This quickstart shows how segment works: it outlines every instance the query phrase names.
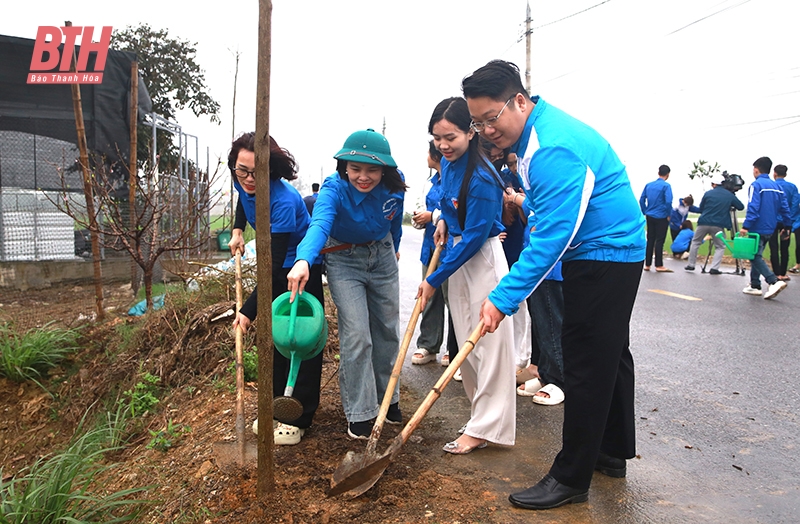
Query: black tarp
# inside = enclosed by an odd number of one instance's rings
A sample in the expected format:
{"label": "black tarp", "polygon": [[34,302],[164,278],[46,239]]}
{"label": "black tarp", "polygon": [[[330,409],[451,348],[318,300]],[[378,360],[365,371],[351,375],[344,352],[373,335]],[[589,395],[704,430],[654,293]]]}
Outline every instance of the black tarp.
{"label": "black tarp", "polygon": [[[23,132],[77,144],[77,139],[71,89],[70,85],[56,84],[27,84],[35,40],[0,35],[0,130]],[[106,158],[107,163],[128,163],[130,144],[129,124],[131,63],[136,58],[134,53],[118,51],[111,49],[108,54],[102,84],[81,84],[81,97],[88,149]],[[139,119],[152,110],[152,103],[140,75],[138,88],[139,106]],[[96,55],[92,53],[89,60],[88,69],[93,72]]]}

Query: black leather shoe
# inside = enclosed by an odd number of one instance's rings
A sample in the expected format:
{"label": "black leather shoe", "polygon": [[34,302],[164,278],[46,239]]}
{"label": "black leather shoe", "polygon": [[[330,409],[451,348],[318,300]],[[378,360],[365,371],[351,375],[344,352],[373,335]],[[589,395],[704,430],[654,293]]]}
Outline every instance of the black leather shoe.
{"label": "black leather shoe", "polygon": [[626,460],[610,456],[604,453],[600,452],[594,469],[608,476],[616,478],[624,478],[626,475]]}
{"label": "black leather shoe", "polygon": [[714,268],[710,269],[709,274],[714,275],[718,275],[722,274],[722,272],[716,269],[712,269]]}
{"label": "black leather shoe", "polygon": [[571,503],[576,503],[588,501],[588,489],[578,489],[569,487],[560,483],[554,478],[548,474],[536,485],[521,492],[509,495],[509,501],[515,506],[527,509],[549,509]]}

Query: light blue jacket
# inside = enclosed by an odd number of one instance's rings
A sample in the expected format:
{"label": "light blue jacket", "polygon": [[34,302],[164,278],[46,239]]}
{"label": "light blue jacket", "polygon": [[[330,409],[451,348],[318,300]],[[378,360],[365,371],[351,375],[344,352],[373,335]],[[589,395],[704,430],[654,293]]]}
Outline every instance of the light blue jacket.
{"label": "light blue jacket", "polygon": [[505,315],[516,313],[519,304],[532,292],[559,261],[588,260],[627,263],[640,262],[644,259],[646,243],[644,229],[645,222],[630,184],[625,168],[606,140],[593,129],[537,97],[532,97],[535,106],[526,123],[522,135],[511,150],[517,154],[519,171],[529,202],[533,202],[537,229],[530,236],[528,245],[508,274],[489,295],[490,301]]}

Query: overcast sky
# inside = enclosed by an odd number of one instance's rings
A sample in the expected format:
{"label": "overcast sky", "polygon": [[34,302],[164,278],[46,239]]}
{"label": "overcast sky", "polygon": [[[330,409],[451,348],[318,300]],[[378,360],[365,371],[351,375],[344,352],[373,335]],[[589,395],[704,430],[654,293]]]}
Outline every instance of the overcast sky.
{"label": "overcast sky", "polygon": [[[784,0],[532,0],[532,92],[596,128],[609,141],[625,163],[637,196],[663,163],[671,166],[674,197],[703,192],[687,175],[695,161],[703,158],[751,181],[752,162],[763,154],[789,167],[789,180],[800,183],[800,58],[796,36],[800,2]],[[406,206],[411,209],[421,197],[426,176],[427,123],[434,106],[443,98],[460,95],[460,79],[493,58],[511,60],[525,70],[525,0],[406,0],[402,1],[350,0],[328,1],[274,0],[273,13],[270,133],[296,156],[307,185],[334,171],[334,155],[351,132],[369,127],[380,131],[384,123],[394,156],[411,185]],[[205,71],[210,94],[221,104],[221,126],[183,111],[178,121],[188,133],[200,136],[202,152],[208,145],[213,159],[226,156],[232,133],[234,52],[241,52],[234,134],[255,129],[258,5],[255,0],[204,4],[147,0],[124,4],[87,0],[78,3],[44,0],[33,5],[17,1],[4,6],[0,34],[34,39],[39,25],[111,25],[118,29],[147,22],[154,28],[168,28],[170,36],[197,42],[197,61]]]}

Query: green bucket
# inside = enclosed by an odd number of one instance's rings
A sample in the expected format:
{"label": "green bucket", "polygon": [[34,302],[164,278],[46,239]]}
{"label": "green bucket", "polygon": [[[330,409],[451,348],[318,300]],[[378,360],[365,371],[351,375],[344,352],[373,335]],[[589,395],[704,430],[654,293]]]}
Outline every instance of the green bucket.
{"label": "green bucket", "polygon": [[231,239],[231,232],[226,230],[220,230],[217,237],[218,251],[225,251],[229,249],[228,244]]}
{"label": "green bucket", "polygon": [[716,236],[723,241],[731,252],[733,257],[737,259],[741,259],[750,260],[754,259],[755,255],[758,251],[760,239],[760,235],[756,233],[748,233],[748,236],[735,236],[732,242],[725,239],[723,232],[718,232]]}

